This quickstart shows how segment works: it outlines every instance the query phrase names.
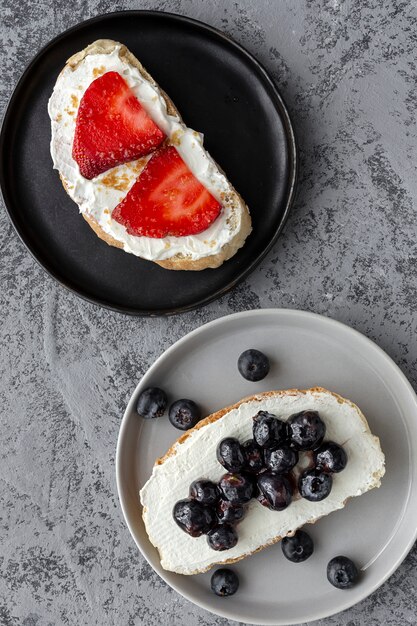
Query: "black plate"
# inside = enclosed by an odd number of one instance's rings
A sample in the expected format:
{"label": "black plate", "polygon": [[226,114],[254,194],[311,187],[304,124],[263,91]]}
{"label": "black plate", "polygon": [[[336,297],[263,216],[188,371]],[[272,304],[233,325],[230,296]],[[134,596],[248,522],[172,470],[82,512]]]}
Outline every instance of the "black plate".
{"label": "black plate", "polygon": [[[277,89],[261,65],[244,49],[225,35],[205,24],[181,16],[159,12],[127,11],[102,16],[83,22],[51,41],[35,58],[26,70],[14,91],[5,116],[0,139],[0,180],[4,198],[10,217],[21,239],[40,264],[63,285],[89,301],[126,313],[144,315],[181,312],[205,304],[226,292],[251,271],[271,247],[283,226],[294,194],[296,175],[296,146],[289,116]],[[58,74],[69,56],[99,38],[109,38],[123,42],[134,53],[173,100],[188,125],[205,134],[205,145],[250,207],[254,230],[242,250],[220,268],[198,272],[170,271],[109,246],[96,237],[62,187],[57,172],[53,170],[49,148],[50,130],[47,103]]]}

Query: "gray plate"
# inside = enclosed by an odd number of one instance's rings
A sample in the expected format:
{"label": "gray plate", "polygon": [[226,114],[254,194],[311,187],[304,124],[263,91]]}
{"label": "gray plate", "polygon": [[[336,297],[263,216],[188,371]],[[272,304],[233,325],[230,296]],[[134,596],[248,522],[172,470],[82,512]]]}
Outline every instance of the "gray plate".
{"label": "gray plate", "polygon": [[[394,362],[370,340],[346,326],[327,318],[304,312],[278,309],[250,311],[221,318],[192,332],[169,348],[147,372],[133,394],[123,418],[117,448],[117,479],[120,501],[127,524],[138,547],[154,569],[169,585],[191,601],[212,612],[228,618],[255,624],[285,625],[308,621],[329,616],[349,607],[368,596],[390,576],[408,553],[416,537],[417,492],[415,488],[417,432],[417,401],[413,389]],[[294,387],[305,388],[319,385],[335,391],[357,403],[366,415],[372,432],[380,437],[386,457],[386,472],[381,488],[349,501],[344,509],[330,515],[309,528],[316,547],[314,555],[303,564],[292,564],[284,558],[279,543],[233,566],[240,578],[241,588],[235,596],[223,600],[210,592],[210,573],[194,576],[176,575],[161,568],[157,552],[149,542],[142,520],[138,491],[149,477],[155,459],[166,451],[180,434],[165,417],[150,422],[139,419],[134,410],[140,390],[153,385],[164,387],[172,400],[188,396],[198,401],[208,414],[256,392]],[[325,577],[328,559],[342,553],[354,559],[363,571],[360,583],[352,590],[342,591],[332,588]],[[237,371],[236,362],[240,352],[250,347],[256,347],[270,356],[272,363],[271,371],[264,381],[255,384],[244,380]]]}

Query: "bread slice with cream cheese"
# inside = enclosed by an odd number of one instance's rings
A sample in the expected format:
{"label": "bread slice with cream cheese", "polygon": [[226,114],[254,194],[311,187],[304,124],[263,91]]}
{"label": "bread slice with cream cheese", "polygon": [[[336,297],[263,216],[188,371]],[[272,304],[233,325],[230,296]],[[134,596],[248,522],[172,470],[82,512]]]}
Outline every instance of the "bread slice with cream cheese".
{"label": "bread slice with cream cheese", "polygon": [[[261,393],[244,399],[205,418],[179,438],[161,459],[156,460],[151,476],[140,492],[144,521],[150,541],[158,549],[163,569],[183,574],[194,574],[204,572],[216,564],[233,563],[275,543],[304,525],[317,522],[320,518],[344,507],[348,500],[379,486],[385,471],[385,460],[378,438],[371,433],[364,415],[354,403],[323,388],[313,388],[306,390],[294,389]],[[194,539],[178,527],[172,516],[173,505],[179,500],[187,498],[190,483],[202,477],[217,482],[226,471],[216,459],[216,449],[219,441],[226,437],[236,437],[242,443],[252,437],[252,417],[262,409],[286,420],[296,412],[310,409],[318,411],[326,426],[325,441],[330,440],[342,445],[348,455],[348,463],[343,471],[333,476],[333,487],[328,497],[320,502],[310,502],[296,495],[284,511],[271,511],[255,500],[251,501],[245,519],[237,526],[238,542],[233,549],[217,552],[210,548],[204,535]],[[307,453],[300,453],[299,469],[305,463]]]}
{"label": "bread slice with cream cheese", "polygon": [[[244,244],[251,231],[251,219],[246,204],[228,180],[223,172],[204,148],[202,135],[187,128],[173,102],[154,80],[132,53],[123,44],[105,39],[96,41],[70,58],[58,77],[48,107],[52,129],[51,150],[54,166],[58,170],[65,190],[78,205],[81,213],[95,233],[108,244],[154,262],[167,269],[178,270],[199,270],[218,267],[235,254]],[[139,159],[135,162],[122,164],[90,180],[83,178],[76,163],[72,157],[72,147],[78,108],[83,95],[93,80],[107,71],[116,71],[122,74],[149,115],[166,134],[168,143],[175,146],[181,157],[197,179],[203,184],[222,206],[220,214],[206,230],[198,234],[178,237],[170,236],[159,238],[139,237],[128,234],[123,225],[116,222],[111,216],[112,211],[124,198],[146,165],[148,158]]]}

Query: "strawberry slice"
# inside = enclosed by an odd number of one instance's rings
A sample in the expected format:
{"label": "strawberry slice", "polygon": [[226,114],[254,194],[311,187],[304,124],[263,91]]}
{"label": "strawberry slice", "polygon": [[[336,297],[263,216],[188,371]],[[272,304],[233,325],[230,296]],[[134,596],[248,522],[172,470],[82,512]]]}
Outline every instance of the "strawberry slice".
{"label": "strawberry slice", "polygon": [[126,196],[113,210],[112,217],[126,228],[130,235],[160,238],[172,235],[177,237],[197,234],[207,229],[220,213],[221,205],[197,179],[189,169],[173,146],[165,146],[155,152]]}
{"label": "strawberry slice", "polygon": [[149,116],[121,75],[111,70],[93,81],[86,90],[81,100],[78,111],[72,152],[72,156],[79,166],[82,176],[91,179],[103,172],[120,164],[137,159],[147,154],[160,145],[166,136]]}

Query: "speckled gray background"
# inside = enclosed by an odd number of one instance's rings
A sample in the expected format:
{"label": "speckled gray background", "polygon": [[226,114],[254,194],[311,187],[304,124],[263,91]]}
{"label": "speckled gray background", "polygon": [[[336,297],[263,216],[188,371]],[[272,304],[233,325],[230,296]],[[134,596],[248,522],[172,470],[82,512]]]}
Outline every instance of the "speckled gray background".
{"label": "speckled gray background", "polygon": [[[258,269],[237,289],[200,311],[166,319],[136,319],[101,310],[66,292],[40,269],[17,238],[2,208],[0,215],[1,302],[0,349],[1,442],[0,447],[0,625],[95,624],[183,626],[225,626],[228,622],[199,609],[169,589],[140,556],[123,521],[117,498],[114,471],[115,444],[124,407],[141,374],[170,343],[201,324],[222,315],[248,308],[279,306],[311,310],[344,321],[371,337],[391,355],[416,387],[417,264],[416,85],[417,8],[413,0],[393,2],[374,0],[343,2],[177,0],[132,2],[41,0],[31,2],[1,1],[0,26],[1,82],[0,105],[3,109],[27,61],[52,37],[80,20],[116,9],[141,8],[168,10],[201,19],[229,33],[265,64],[277,82],[287,102],[297,130],[301,152],[299,195],[282,237]],[[417,623],[417,552],[415,548],[394,576],[366,601],[341,615],[316,623],[322,626],[400,625]]]}

